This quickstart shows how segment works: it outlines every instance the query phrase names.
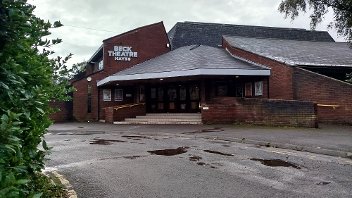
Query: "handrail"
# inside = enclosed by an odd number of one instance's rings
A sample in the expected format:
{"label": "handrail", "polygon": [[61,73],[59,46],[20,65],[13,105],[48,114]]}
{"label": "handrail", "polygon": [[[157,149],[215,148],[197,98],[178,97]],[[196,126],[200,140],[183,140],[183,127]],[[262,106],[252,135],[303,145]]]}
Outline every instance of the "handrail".
{"label": "handrail", "polygon": [[135,106],[144,105],[146,104],[144,103],[136,103],[132,104],[128,104],[116,106],[115,105],[114,110],[117,110],[125,108],[130,108]]}
{"label": "handrail", "polygon": [[317,104],[317,106],[322,107],[333,107],[331,108],[336,109],[338,107],[340,107],[340,105],[336,105],[324,104]]}

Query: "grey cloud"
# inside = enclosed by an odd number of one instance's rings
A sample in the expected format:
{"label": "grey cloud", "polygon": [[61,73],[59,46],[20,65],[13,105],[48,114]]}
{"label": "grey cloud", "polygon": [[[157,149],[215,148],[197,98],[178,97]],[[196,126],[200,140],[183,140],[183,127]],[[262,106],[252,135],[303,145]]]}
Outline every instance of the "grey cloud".
{"label": "grey cloud", "polygon": [[[284,19],[282,14],[278,12],[277,8],[280,1],[274,0],[188,0],[151,0],[147,1],[133,0],[125,1],[107,0],[103,1],[99,0],[59,0],[32,0],[31,2],[37,6],[35,13],[44,19],[55,20],[61,20],[66,26],[54,32],[53,36],[62,38],[64,43],[57,47],[57,53],[71,52],[75,55],[70,63],[79,62],[84,59],[89,59],[90,57],[101,44],[102,40],[104,39],[147,24],[163,21],[168,31],[177,21],[192,21],[226,23],[248,25],[274,26],[285,27],[295,27],[309,29],[309,14],[300,17],[296,20],[292,22],[288,19]],[[317,28],[320,30],[326,30],[326,25],[332,20],[332,15],[329,15],[324,23]],[[69,27],[71,26],[85,27],[100,30],[109,30],[113,32],[96,31],[80,28]],[[330,30],[332,36],[336,38],[336,32]]]}

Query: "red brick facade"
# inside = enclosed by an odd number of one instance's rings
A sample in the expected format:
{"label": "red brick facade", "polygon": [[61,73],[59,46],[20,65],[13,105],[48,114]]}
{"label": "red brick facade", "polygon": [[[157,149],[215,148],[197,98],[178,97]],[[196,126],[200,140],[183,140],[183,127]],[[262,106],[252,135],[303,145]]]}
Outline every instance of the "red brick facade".
{"label": "red brick facade", "polygon": [[[88,74],[82,79],[72,83],[76,90],[73,94],[73,116],[75,120],[82,121],[90,120],[94,121],[98,120],[98,110],[108,106],[124,104],[130,102],[129,100],[125,100],[122,102],[103,102],[102,97],[102,93],[98,93],[97,82],[102,79],[127,68],[155,57],[170,51],[168,38],[163,23],[159,23],[153,24],[139,28],[105,40],[103,42],[103,57],[104,69],[100,71],[96,71],[96,69],[89,69],[95,65],[87,66],[87,71],[96,72]],[[131,61],[115,61],[113,57],[109,56],[108,51],[113,49],[114,45],[127,46],[131,46],[133,51],[138,52],[138,58],[131,58]],[[92,105],[91,113],[87,112],[88,85],[90,85],[92,90]],[[90,82],[86,81],[88,76],[91,78]],[[112,95],[114,94],[112,89]]]}
{"label": "red brick facade", "polygon": [[112,123],[116,121],[124,121],[126,117],[127,118],[134,118],[137,116],[141,116],[146,115],[146,109],[145,104],[141,103],[142,104],[134,104],[130,106],[126,106],[126,108],[122,106],[118,107],[108,107],[104,108],[105,113],[104,114],[105,118],[105,122],[110,123]]}
{"label": "red brick facade", "polygon": [[318,103],[318,118],[319,122],[341,123],[352,124],[352,103],[351,101],[352,85],[347,83],[296,67],[290,66],[253,53],[232,47],[223,39],[223,47],[227,49],[231,54],[266,66],[271,68],[271,75],[269,79],[269,98],[278,99],[294,100],[309,101]]}
{"label": "red brick facade", "polygon": [[[208,107],[208,110],[202,109],[202,118],[204,123],[221,123],[248,122],[258,124],[301,126],[316,127],[317,120],[321,122],[346,123],[352,124],[352,103],[351,99],[352,85],[312,72],[277,61],[231,46],[224,38],[222,44],[223,48],[233,55],[270,68],[271,76],[264,76],[203,76],[192,79],[200,85],[200,102]],[[106,84],[98,89],[97,82],[118,72],[161,55],[170,51],[169,42],[163,23],[161,22],[139,28],[104,40],[102,46],[87,65],[85,76],[79,79],[75,79],[72,84],[76,90],[73,94],[73,108],[66,103],[54,103],[53,106],[59,107],[62,111],[52,115],[52,119],[56,121],[66,121],[72,118],[78,121],[96,121],[103,118],[108,122],[119,121],[125,118],[145,114],[148,108],[147,104],[130,108],[114,109],[118,105],[131,104],[139,102],[138,93],[141,85],[150,85],[151,81],[143,80],[124,82]],[[132,53],[139,53],[126,61],[116,60],[114,46],[123,46],[132,49]],[[232,93],[225,96],[245,97],[250,99],[230,97],[215,98],[222,95],[216,93],[224,85],[228,86]],[[103,101],[103,89],[111,90],[111,101]],[[123,89],[123,101],[117,100],[114,96],[119,88]],[[254,96],[254,84],[263,88],[261,96]],[[238,85],[243,86],[244,95],[239,95],[232,91],[237,90]],[[154,79],[153,86],[161,84],[166,85],[166,80],[162,82],[158,79]],[[172,79],[172,83],[179,82],[188,78],[177,77]],[[88,111],[89,90],[90,92],[91,107]],[[102,61],[103,69],[98,67]],[[255,83],[260,81],[264,83]]]}
{"label": "red brick facade", "polygon": [[64,122],[71,121],[72,119],[72,101],[60,102],[56,102],[54,101],[50,103],[50,105],[53,109],[58,110],[58,111],[50,115],[50,119],[54,121],[55,122]]}
{"label": "red brick facade", "polygon": [[352,124],[352,102],[351,98],[352,94],[352,85],[341,81],[299,68],[295,68],[293,77],[294,87],[295,99],[300,100],[304,100],[313,101],[318,104],[318,117],[320,122],[338,123],[345,124]]}
{"label": "red brick facade", "polygon": [[316,108],[313,102],[309,102],[288,100],[264,99],[248,98],[240,98],[225,97],[221,98],[216,98],[205,106],[207,107],[202,109],[202,122],[206,124],[222,124],[220,123],[232,124],[238,122],[262,125],[283,126],[308,127],[317,127]]}
{"label": "red brick facade", "polygon": [[240,57],[268,67],[271,69],[271,75],[269,78],[269,98],[276,99],[282,99],[291,100],[293,99],[292,80],[293,69],[289,66],[281,63],[249,52],[236,48],[231,47],[223,38],[223,47],[229,51],[232,55]]}

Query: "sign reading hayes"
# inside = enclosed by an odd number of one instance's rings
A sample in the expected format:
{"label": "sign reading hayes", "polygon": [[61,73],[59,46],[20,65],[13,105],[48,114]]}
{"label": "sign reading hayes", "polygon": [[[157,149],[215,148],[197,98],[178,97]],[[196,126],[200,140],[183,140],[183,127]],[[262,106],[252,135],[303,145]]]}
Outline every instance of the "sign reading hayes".
{"label": "sign reading hayes", "polygon": [[116,61],[130,61],[132,57],[133,58],[137,58],[138,55],[137,52],[133,52],[132,49],[132,47],[128,46],[114,46],[114,50],[112,51],[108,51],[108,55],[114,57]]}

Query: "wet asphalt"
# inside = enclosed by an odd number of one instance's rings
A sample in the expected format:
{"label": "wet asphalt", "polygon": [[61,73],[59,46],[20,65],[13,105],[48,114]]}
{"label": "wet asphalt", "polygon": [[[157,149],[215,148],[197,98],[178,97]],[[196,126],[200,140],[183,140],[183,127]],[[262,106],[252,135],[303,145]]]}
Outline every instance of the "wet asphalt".
{"label": "wet asphalt", "polygon": [[[79,197],[352,197],[352,160],[348,158],[343,158],[308,152],[264,146],[249,143],[245,144],[231,139],[236,138],[244,141],[248,139],[269,142],[286,142],[308,146],[320,147],[350,152],[352,132],[348,126],[327,126],[323,129],[263,128],[256,127],[220,126],[197,125],[191,126],[160,126],[130,125],[121,126],[96,123],[68,123],[53,125],[45,137],[49,145],[53,147],[47,163],[47,170],[56,170],[67,178],[76,191]],[[300,135],[308,138],[293,138]],[[305,143],[308,139],[316,140]]]}

